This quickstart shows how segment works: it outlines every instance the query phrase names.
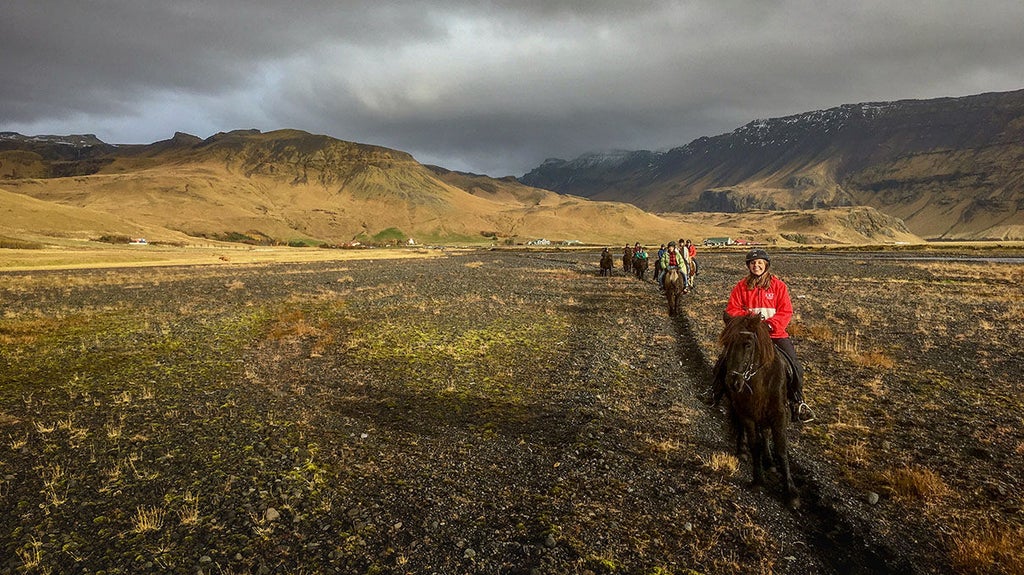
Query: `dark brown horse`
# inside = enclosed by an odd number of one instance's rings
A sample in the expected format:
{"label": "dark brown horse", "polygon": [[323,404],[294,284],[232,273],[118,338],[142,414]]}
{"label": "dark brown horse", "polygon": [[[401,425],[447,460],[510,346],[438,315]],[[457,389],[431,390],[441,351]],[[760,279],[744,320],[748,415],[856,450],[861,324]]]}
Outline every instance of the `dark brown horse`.
{"label": "dark brown horse", "polygon": [[685,281],[684,277],[677,268],[673,266],[668,269],[665,273],[664,282],[664,287],[668,305],[668,313],[671,318],[679,313],[684,293],[685,285]]}
{"label": "dark brown horse", "polygon": [[612,273],[612,269],[614,266],[614,262],[612,253],[608,248],[604,248],[601,255],[600,266],[600,276],[610,277]]}
{"label": "dark brown horse", "polygon": [[782,474],[784,495],[789,506],[793,508],[799,507],[799,495],[792,478],[788,457],[786,429],[789,423],[790,414],[786,401],[786,370],[783,358],[776,351],[767,328],[758,315],[738,316],[729,320],[719,338],[723,351],[726,393],[731,407],[731,421],[737,440],[738,450],[745,437],[749,450],[754,486],[762,486],[764,478],[763,468],[764,462],[770,460],[768,440],[769,434],[774,448],[775,459]]}

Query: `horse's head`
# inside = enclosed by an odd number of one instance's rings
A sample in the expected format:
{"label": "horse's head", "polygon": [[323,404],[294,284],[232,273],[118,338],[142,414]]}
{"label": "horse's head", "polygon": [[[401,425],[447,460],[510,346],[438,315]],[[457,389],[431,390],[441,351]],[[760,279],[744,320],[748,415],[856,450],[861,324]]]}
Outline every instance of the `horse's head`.
{"label": "horse's head", "polygon": [[724,349],[727,364],[730,370],[743,375],[744,379],[749,379],[761,366],[770,365],[775,359],[775,349],[770,337],[770,333],[759,315],[752,314],[729,319],[719,338],[719,343]]}
{"label": "horse's head", "polygon": [[727,317],[725,326],[719,337],[719,344],[724,347],[728,347],[740,341],[752,338],[759,339],[770,340],[770,335],[767,328],[761,318],[759,314],[749,314],[728,318]]}
{"label": "horse's head", "polygon": [[682,275],[677,267],[671,267],[665,272],[664,283],[666,291],[680,291],[684,288]]}

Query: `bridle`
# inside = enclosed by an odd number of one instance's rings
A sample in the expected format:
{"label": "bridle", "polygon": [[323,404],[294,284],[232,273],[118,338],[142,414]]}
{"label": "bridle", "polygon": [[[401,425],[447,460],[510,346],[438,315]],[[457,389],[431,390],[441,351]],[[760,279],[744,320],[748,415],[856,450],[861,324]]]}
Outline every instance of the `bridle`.
{"label": "bridle", "polygon": [[758,338],[755,332],[745,330],[739,331],[739,335],[748,335],[753,339],[754,343],[753,347],[746,355],[746,359],[743,371],[731,370],[729,374],[739,376],[735,390],[738,393],[742,393],[744,389],[748,392],[752,393],[752,389],[748,382],[763,368],[771,363],[767,360],[755,368],[754,363],[756,354],[758,347]]}

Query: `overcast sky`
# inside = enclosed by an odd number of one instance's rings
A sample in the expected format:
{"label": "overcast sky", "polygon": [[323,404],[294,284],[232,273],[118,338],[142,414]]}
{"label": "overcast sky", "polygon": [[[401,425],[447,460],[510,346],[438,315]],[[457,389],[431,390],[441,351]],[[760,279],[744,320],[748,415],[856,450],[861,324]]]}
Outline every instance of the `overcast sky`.
{"label": "overcast sky", "polygon": [[550,157],[572,159],[584,153],[620,149],[665,149],[730,131],[750,121],[859,102],[954,96],[1024,88],[1024,3],[1019,0],[908,1],[892,0],[524,0],[415,2],[403,0],[342,1],[332,0],[7,0],[0,16],[0,129],[29,135],[93,133],[108,143],[152,143],[182,131],[204,138],[223,130],[292,128],[411,152],[420,162],[496,176],[521,175]]}

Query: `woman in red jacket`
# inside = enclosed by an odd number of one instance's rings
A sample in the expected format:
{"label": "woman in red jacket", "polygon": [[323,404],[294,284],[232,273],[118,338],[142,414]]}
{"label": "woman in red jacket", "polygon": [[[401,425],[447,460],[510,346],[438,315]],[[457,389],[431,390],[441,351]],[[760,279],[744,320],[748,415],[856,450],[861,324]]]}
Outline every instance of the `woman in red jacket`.
{"label": "woman in red jacket", "polygon": [[[746,254],[746,264],[749,274],[735,285],[730,295],[723,319],[756,313],[765,321],[775,347],[789,360],[794,372],[788,383],[787,390],[794,419],[804,422],[814,420],[813,410],[804,402],[802,391],[803,383],[803,369],[796,355],[795,349],[786,330],[793,315],[792,303],[785,283],[769,271],[772,261],[764,249],[754,249]],[[720,365],[716,365],[713,395],[716,404],[724,389],[724,375]]]}

